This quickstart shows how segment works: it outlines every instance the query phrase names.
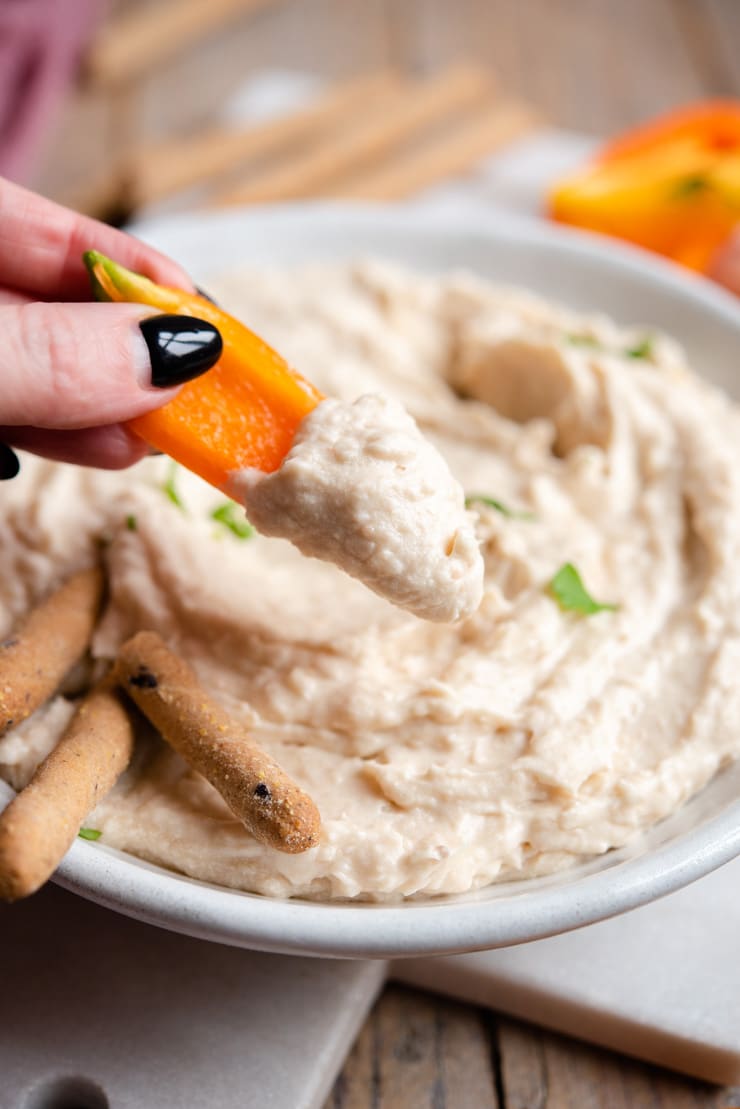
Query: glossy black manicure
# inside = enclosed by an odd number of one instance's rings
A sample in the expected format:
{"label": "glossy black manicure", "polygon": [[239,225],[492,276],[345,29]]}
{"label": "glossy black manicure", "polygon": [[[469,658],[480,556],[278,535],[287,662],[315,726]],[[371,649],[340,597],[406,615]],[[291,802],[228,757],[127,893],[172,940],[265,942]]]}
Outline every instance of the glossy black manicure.
{"label": "glossy black manicure", "polygon": [[223,345],[219,331],[211,324],[193,317],[177,315],[157,315],[142,320],[139,325],[149,351],[152,372],[151,383],[159,389],[180,385],[197,377],[213,367],[222,353]]}
{"label": "glossy black manicure", "polygon": [[20,470],[20,460],[13,450],[5,444],[0,443],[0,480],[9,480],[16,477]]}

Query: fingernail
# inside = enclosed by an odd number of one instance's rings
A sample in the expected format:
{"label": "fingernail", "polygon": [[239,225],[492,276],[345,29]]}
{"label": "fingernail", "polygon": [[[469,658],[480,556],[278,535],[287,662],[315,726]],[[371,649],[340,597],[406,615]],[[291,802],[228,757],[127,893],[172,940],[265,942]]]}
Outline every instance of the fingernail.
{"label": "fingernail", "polygon": [[217,307],[219,307],[218,302],[205,291],[201,287],[195,286],[196,293],[201,297]]}
{"label": "fingernail", "polygon": [[0,481],[9,480],[17,476],[20,470],[20,461],[17,455],[10,447],[5,444],[0,443]]}
{"label": "fingernail", "polygon": [[159,315],[147,317],[138,323],[147,346],[151,368],[151,385],[157,388],[167,388],[183,384],[199,376],[213,367],[222,353],[223,345],[219,331],[211,324],[193,317],[177,315]]}

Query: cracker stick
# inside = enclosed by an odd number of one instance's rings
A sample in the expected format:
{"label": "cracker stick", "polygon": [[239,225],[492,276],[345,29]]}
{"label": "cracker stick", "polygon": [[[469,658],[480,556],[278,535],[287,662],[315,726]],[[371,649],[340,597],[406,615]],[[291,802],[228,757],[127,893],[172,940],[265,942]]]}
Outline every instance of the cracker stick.
{"label": "cracker stick", "polygon": [[29,716],[55,692],[66,675],[82,656],[90,641],[99,610],[104,584],[103,573],[98,567],[75,573],[53,594],[34,608],[12,634],[0,646],[0,735]]}
{"label": "cracker stick", "polygon": [[314,803],[269,756],[252,743],[243,726],[229,717],[225,710],[208,696],[187,664],[168,649],[156,634],[142,631],[121,647],[114,672],[126,692],[175,750],[216,788],[233,812],[259,841],[284,852],[299,853],[317,845],[320,826],[320,816]]}
{"label": "cracker stick", "polygon": [[130,761],[134,745],[134,727],[130,714],[119,691],[104,682],[85,697],[58,744],[37,769],[30,782],[0,815],[0,897],[10,902],[35,892],[52,874],[76,837],[83,821],[103,796],[108,793]]}

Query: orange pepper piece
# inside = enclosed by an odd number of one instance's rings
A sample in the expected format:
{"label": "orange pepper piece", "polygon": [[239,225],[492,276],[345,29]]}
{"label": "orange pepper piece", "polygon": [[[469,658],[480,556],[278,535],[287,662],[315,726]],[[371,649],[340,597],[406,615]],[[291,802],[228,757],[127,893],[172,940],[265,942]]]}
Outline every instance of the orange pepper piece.
{"label": "orange pepper piece", "polygon": [[268,472],[276,470],[291,447],[299,423],[324,397],[315,387],[288,366],[285,360],[247,327],[200,295],[162,286],[128,270],[95,251],[87,251],[83,257],[91,277],[94,295],[98,300],[135,302],[150,305],[165,313],[193,316],[216,325],[223,339],[223,354],[214,367],[204,375],[184,385],[176,397],[160,408],[128,422],[136,434],[218,488],[226,492],[230,472],[250,466]]}
{"label": "orange pepper piece", "polygon": [[670,113],[609,142],[588,165],[554,184],[549,200],[550,215],[559,221],[622,238],[662,254],[696,270],[706,271],[715,253],[740,223],[740,101],[709,101]]}

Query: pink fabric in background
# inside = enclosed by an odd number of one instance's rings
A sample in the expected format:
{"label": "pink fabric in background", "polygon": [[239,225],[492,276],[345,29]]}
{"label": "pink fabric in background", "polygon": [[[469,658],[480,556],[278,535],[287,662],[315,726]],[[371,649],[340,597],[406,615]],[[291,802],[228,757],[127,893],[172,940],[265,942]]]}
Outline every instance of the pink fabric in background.
{"label": "pink fabric in background", "polygon": [[103,0],[0,0],[0,174],[19,182],[27,181],[32,173],[45,133],[52,124],[75,74],[82,50],[95,28]]}

